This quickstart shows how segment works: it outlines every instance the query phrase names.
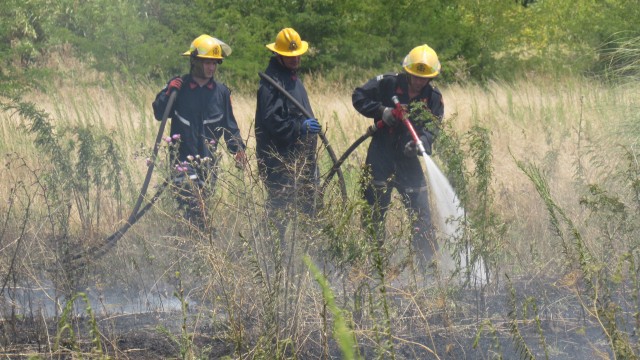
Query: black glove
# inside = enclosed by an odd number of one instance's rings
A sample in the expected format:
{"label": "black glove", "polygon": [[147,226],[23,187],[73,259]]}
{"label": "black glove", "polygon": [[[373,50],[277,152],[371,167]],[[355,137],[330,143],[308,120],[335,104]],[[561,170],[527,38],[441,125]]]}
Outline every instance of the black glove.
{"label": "black glove", "polygon": [[[422,155],[423,154],[418,154],[419,150],[417,145],[415,141],[411,140],[405,144],[403,151],[404,155],[408,157],[414,157],[418,155]],[[432,145],[433,137],[429,135],[423,135],[419,137],[424,147],[425,151],[428,155],[432,155]]]}
{"label": "black glove", "polygon": [[403,151],[404,155],[408,157],[413,157],[417,156],[418,152],[418,148],[416,142],[412,140],[409,140],[405,145]]}

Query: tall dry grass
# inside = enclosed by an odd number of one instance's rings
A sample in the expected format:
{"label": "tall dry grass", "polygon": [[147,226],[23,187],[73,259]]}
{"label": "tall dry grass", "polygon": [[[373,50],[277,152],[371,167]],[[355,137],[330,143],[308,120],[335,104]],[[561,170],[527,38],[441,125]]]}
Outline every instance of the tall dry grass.
{"label": "tall dry grass", "polygon": [[[223,173],[215,196],[209,200],[212,226],[217,227],[217,234],[192,228],[176,219],[174,200],[167,194],[144,219],[134,226],[109,255],[90,264],[74,285],[88,287],[101,296],[137,293],[145,302],[170,306],[177,297],[194,333],[203,322],[222,326],[225,341],[234,345],[234,356],[249,355],[254,358],[284,357],[307,348],[316,349],[311,354],[330,353],[331,313],[345,307],[354,335],[364,354],[402,358],[403,351],[444,358],[477,329],[493,328],[487,337],[491,342],[501,340],[486,297],[501,288],[470,288],[437,276],[426,282],[413,281],[405,264],[407,247],[406,219],[397,199],[389,217],[391,224],[390,257],[376,257],[359,222],[358,182],[368,143],[363,144],[343,166],[352,202],[342,207],[334,194],[329,193],[330,213],[319,216],[322,223],[310,226],[307,220],[293,223],[287,239],[298,242],[295,253],[282,248],[263,210],[264,194],[256,174],[253,129],[255,100],[252,88],[233,92],[234,111],[247,146],[251,166],[243,173],[233,168],[229,155],[222,154]],[[445,121],[464,143],[474,126],[488,129],[493,153],[492,210],[504,231],[496,250],[499,259],[497,279],[508,273],[512,279],[524,278],[524,285],[552,280],[571,285],[575,268],[569,264],[549,220],[549,203],[542,200],[531,177],[522,170],[521,163],[535,164],[547,180],[553,200],[585,235],[587,248],[600,249],[598,230],[590,227],[591,215],[580,203],[588,184],[598,183],[613,194],[621,186],[614,180],[628,161],[624,155],[638,144],[637,120],[640,101],[638,84],[609,85],[582,78],[550,79],[531,77],[510,83],[495,81],[484,85],[460,84],[441,86],[446,108]],[[96,85],[62,81],[42,91],[24,96],[48,113],[60,139],[71,141],[63,132],[77,126],[90,128],[115,138],[126,165],[124,206],[117,212],[113,202],[103,207],[103,227],[70,242],[77,245],[87,241],[98,242],[121,224],[146,171],[146,162],[159,123],[153,119],[150,104],[161,85],[147,83]],[[44,288],[49,297],[69,298],[55,287],[69,278],[60,279],[57,272],[43,269],[37,258],[53,251],[40,219],[46,218],[46,190],[30,199],[34,205],[25,226],[20,225],[27,212],[9,211],[10,204],[0,204],[0,210],[8,224],[0,238],[3,271],[13,259],[21,259],[19,281]],[[351,107],[351,90],[359,84],[334,84],[317,75],[304,78],[315,113],[338,155],[365,131],[370,122]],[[0,152],[21,158],[30,168],[11,166],[0,172],[2,198],[23,200],[32,185],[23,185],[24,195],[13,195],[20,179],[30,179],[48,166],[45,155],[34,146],[33,135],[27,131],[29,120],[9,110],[0,115]],[[301,263],[303,252],[308,252],[330,280],[339,302],[327,301],[327,284],[320,289]],[[178,342],[185,357],[198,357],[185,327]],[[559,298],[548,301],[546,311],[553,316],[561,311],[552,304],[560,303],[565,310],[580,301]],[[32,256],[21,257],[12,252],[20,243],[14,239],[25,239],[21,249],[37,249]],[[80,213],[71,213],[71,235],[80,227]],[[518,341],[522,341],[515,312],[509,316]],[[185,310],[184,303],[191,301],[199,305],[194,313]],[[49,258],[45,267],[59,267],[60,258]],[[446,170],[447,159],[439,158],[436,143],[435,160]],[[326,155],[321,156],[324,172],[330,165]],[[483,354],[498,351],[485,343]],[[154,181],[159,182],[164,173],[160,167]],[[472,170],[475,165],[468,157],[465,164]]]}

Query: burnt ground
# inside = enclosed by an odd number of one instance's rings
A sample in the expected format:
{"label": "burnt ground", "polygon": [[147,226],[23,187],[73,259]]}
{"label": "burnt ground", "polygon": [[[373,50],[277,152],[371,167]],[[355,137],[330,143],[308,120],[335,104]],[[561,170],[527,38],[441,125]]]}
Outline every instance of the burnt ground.
{"label": "burnt ground", "polygon": [[[396,359],[517,359],[521,358],[554,359],[605,359],[613,357],[607,339],[597,321],[582,308],[577,294],[570,288],[543,281],[520,281],[511,288],[504,287],[497,292],[467,290],[450,296],[451,304],[428,313],[428,328],[411,309],[399,314],[402,319],[393,325],[397,340],[392,346]],[[185,319],[182,312],[176,309],[168,311],[152,311],[136,313],[116,313],[99,316],[97,321],[103,353],[114,359],[165,359],[182,358],[181,352],[189,345],[200,358],[218,359],[224,357],[239,358],[234,353],[234,345],[225,335],[227,331],[224,322],[208,319],[196,310],[190,311]],[[50,318],[34,316],[16,316],[12,321],[5,319],[0,324],[0,358],[25,359],[38,355],[42,358],[78,358],[79,352],[86,358],[101,354],[91,353],[92,343],[89,319],[80,315],[71,320],[73,335],[67,330],[63,336],[56,336],[59,326]],[[375,345],[370,332],[363,332],[357,337],[364,359],[378,357],[381,347]],[[638,344],[638,339],[633,332],[633,325],[624,319],[631,319],[631,312],[625,312],[624,303],[620,310],[619,329],[628,336],[631,343]],[[297,357],[303,359],[326,358],[318,339]],[[334,342],[328,358],[340,359],[342,355]],[[191,334],[191,341],[182,341],[182,323]],[[358,324],[358,317],[354,316],[356,332],[372,324]],[[403,308],[403,299],[391,297],[399,309]],[[245,355],[252,345],[244,344]],[[310,334],[311,338],[319,338],[319,334]],[[60,344],[56,351],[54,346],[59,339]]]}
{"label": "burnt ground", "polygon": [[[100,330],[103,353],[113,358],[126,359],[168,359],[181,357],[181,332],[180,325],[182,315],[178,312],[149,312],[134,314],[120,314],[98,319],[97,323]],[[0,326],[3,337],[3,345],[0,357],[16,359],[39,355],[43,357],[70,357],[72,352],[90,354],[94,345],[90,338],[88,318],[78,317],[73,320],[75,336],[70,336],[68,331],[62,336],[58,350],[54,350],[58,325],[52,321],[46,324],[43,320],[26,319],[18,320],[14,324],[4,321]],[[222,340],[213,338],[214,330],[203,325],[193,336],[193,348],[207,349],[210,358],[216,359],[233,353],[233,349]],[[75,339],[75,343],[70,342]]]}

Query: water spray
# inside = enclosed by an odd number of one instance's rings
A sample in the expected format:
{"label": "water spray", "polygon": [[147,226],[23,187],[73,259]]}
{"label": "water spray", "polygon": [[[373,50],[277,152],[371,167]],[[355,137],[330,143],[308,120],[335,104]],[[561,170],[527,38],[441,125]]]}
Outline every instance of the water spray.
{"label": "water spray", "polygon": [[[465,213],[455,192],[446,177],[427,153],[422,142],[419,137],[401,105],[397,96],[393,96],[392,99],[397,110],[402,114],[402,122],[410,133],[412,138],[421,154],[425,165],[426,176],[436,205],[436,210],[438,217],[439,226],[444,234],[451,239],[457,240],[462,238],[459,220],[464,217]],[[486,282],[487,279],[484,272],[484,262],[480,257],[475,263],[471,263],[470,257],[472,249],[468,248],[461,251],[459,255],[462,268],[466,268],[475,281]],[[442,267],[447,270],[454,270],[454,263],[449,252],[441,252],[440,259]]]}

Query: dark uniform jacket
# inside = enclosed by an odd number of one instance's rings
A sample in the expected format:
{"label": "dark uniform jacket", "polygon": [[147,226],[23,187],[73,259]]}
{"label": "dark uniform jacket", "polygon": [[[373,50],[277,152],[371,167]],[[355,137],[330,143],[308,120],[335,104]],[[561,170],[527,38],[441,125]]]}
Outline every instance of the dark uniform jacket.
{"label": "dark uniform jacket", "polygon": [[[230,90],[223,84],[212,79],[205,85],[201,87],[192,79],[191,75],[184,75],[183,84],[174,103],[174,109],[171,115],[171,135],[180,134],[178,157],[179,162],[186,161],[188,155],[213,158],[214,152],[220,139],[224,138],[228,148],[231,153],[243,150],[244,146],[236,120],[233,113],[230,97]],[[161,120],[169,98],[166,94],[167,86],[157,94],[153,103],[154,115],[156,119]]]}
{"label": "dark uniform jacket", "polygon": [[[425,180],[418,157],[408,157],[404,155],[404,146],[412,139],[410,133],[402,123],[401,123],[392,128],[386,127],[379,129],[373,135],[369,148],[366,162],[371,168],[374,182],[380,183],[386,181],[391,175],[395,176],[396,182],[405,187],[417,187],[424,186]],[[384,74],[370,80],[362,86],[355,89],[352,95],[352,101],[356,110],[366,117],[379,121],[382,117],[382,113],[385,107],[395,107],[392,99],[394,95],[398,97],[401,104],[408,104],[421,101],[431,113],[435,121],[440,121],[444,114],[444,107],[441,94],[437,88],[427,85],[417,97],[409,100],[408,87],[408,73],[399,74]],[[425,148],[433,143],[436,134],[435,130],[427,130],[424,123],[419,124],[411,120],[412,124],[418,135],[425,144]]]}
{"label": "dark uniform jacket", "polygon": [[[289,167],[297,157],[302,156],[307,158],[305,173],[309,176],[316,170],[315,152],[317,141],[317,135],[312,134],[302,137],[300,131],[302,124],[307,117],[278,90],[266,81],[262,79],[258,90],[255,127],[256,141],[256,149],[260,173],[266,180],[267,186],[280,186],[290,184],[292,175]],[[265,73],[277,82],[303,106],[309,114],[313,114],[306,90],[294,71],[289,70],[279,63],[274,55],[270,61]]]}

